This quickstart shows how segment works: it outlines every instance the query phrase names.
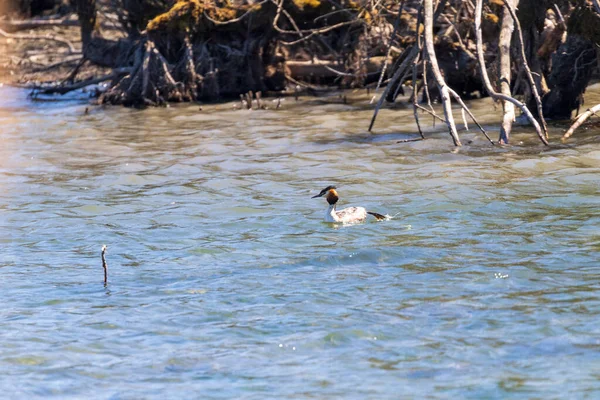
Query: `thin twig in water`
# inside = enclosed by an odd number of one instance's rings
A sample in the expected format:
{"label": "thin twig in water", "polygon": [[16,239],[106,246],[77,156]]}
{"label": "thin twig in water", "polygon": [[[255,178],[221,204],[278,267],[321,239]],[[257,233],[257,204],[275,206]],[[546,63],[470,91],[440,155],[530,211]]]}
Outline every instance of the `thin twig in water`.
{"label": "thin twig in water", "polygon": [[419,137],[421,138],[405,139],[399,140],[395,143],[403,143],[412,142],[421,141],[425,139],[424,137]]}
{"label": "thin twig in water", "polygon": [[101,250],[101,254],[102,264],[104,271],[104,283],[106,286],[107,282],[107,272],[108,268],[106,260],[105,255],[107,249],[107,245],[103,245]]}
{"label": "thin twig in water", "polygon": [[416,84],[417,78],[417,70],[419,62],[419,57],[418,55],[413,64],[412,85],[413,90],[412,93],[413,112],[415,120],[420,135],[424,140],[424,136],[420,124],[418,112],[418,103],[417,82]]}
{"label": "thin twig in water", "polygon": [[417,104],[417,108],[431,115],[432,116],[434,121],[437,119],[441,121],[442,122],[446,123],[446,120],[435,113],[435,111],[430,110],[422,106]]}
{"label": "thin twig in water", "polygon": [[[492,145],[496,145],[495,144],[491,138],[489,137],[484,129],[478,122],[474,116],[460,97],[453,89],[449,88],[449,93],[450,93],[461,106],[463,110],[467,112],[467,113],[473,121],[479,128],[488,140]],[[467,131],[469,129],[466,125],[466,121],[465,119],[465,125]],[[463,113],[463,117],[464,119],[464,115]]]}

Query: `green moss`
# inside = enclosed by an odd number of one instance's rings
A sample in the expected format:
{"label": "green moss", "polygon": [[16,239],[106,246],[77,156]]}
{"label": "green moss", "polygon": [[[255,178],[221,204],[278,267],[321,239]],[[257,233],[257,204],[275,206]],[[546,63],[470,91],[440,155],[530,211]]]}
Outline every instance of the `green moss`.
{"label": "green moss", "polygon": [[321,5],[321,1],[319,0],[293,0],[293,2],[296,6],[302,10],[306,7],[311,8],[317,8]]}
{"label": "green moss", "polygon": [[184,31],[191,28],[197,24],[205,9],[205,4],[197,0],[181,0],[176,2],[170,10],[156,17],[148,22],[147,29],[149,31]]}

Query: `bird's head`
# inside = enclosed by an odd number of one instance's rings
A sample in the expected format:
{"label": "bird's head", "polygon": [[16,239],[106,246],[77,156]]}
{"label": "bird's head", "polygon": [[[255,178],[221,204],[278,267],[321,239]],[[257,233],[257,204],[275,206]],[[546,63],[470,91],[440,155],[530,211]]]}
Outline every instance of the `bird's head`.
{"label": "bird's head", "polygon": [[313,198],[321,197],[326,195],[326,199],[330,205],[334,204],[338,201],[339,197],[336,191],[336,187],[334,186],[328,186],[324,189],[318,194],[312,197]]}

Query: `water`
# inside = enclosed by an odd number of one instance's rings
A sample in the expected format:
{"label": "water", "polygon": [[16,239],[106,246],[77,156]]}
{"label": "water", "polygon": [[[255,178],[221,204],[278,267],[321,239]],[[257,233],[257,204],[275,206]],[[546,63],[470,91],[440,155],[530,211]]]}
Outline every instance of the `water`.
{"label": "water", "polygon": [[[567,145],[555,145],[563,127],[553,127],[554,147],[544,149],[530,129],[516,129],[512,147],[492,148],[477,131],[460,132],[465,147],[455,150],[442,125],[432,126],[426,117],[428,141],[396,143],[415,134],[411,109],[383,110],[373,135],[364,133],[371,114],[364,94],[355,94],[348,106],[335,99],[284,100],[283,110],[237,111],[229,104],[199,107],[188,105],[142,111],[120,108],[92,108],[86,116],[82,101],[30,103],[23,92],[5,88],[0,92],[0,279],[0,387],[7,398],[144,398],[263,399],[302,398],[337,399],[562,397],[593,398],[600,392],[600,285],[599,140],[594,129],[578,132]],[[393,220],[338,227],[322,223],[326,201],[309,198],[331,183],[338,186],[342,205],[359,205],[397,217]],[[474,111],[497,138],[497,110],[488,100],[471,103]],[[99,248],[108,244],[109,284],[104,288]]]}

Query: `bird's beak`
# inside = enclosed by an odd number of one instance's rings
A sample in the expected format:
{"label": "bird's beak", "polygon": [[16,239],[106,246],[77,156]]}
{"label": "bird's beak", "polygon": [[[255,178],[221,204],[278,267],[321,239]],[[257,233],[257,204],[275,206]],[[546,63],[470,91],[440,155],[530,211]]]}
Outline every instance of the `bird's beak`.
{"label": "bird's beak", "polygon": [[319,193],[321,194],[318,194],[310,198],[316,198],[321,197],[325,194],[323,193]]}

